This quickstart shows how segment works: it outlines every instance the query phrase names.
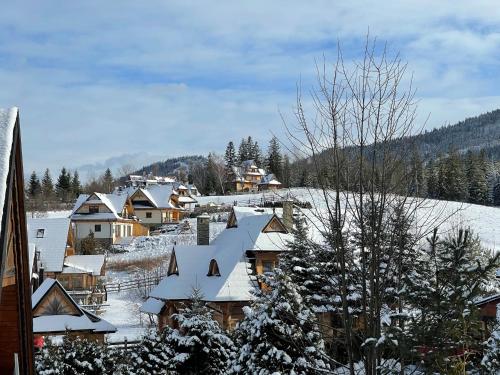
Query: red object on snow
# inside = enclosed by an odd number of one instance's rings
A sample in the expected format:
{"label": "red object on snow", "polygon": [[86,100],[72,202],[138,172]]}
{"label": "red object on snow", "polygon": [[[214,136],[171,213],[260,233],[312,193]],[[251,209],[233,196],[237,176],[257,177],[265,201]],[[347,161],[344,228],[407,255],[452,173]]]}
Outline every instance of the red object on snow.
{"label": "red object on snow", "polygon": [[44,337],[42,336],[35,336],[34,339],[34,344],[35,348],[42,349],[44,345]]}

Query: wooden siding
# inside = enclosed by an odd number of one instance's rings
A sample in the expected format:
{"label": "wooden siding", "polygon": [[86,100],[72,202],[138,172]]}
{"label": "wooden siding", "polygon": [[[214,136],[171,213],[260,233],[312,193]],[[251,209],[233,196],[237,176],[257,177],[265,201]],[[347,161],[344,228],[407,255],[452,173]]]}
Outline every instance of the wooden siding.
{"label": "wooden siding", "polygon": [[20,374],[33,374],[33,343],[30,276],[29,272],[27,234],[24,201],[24,187],[22,157],[19,127],[19,119],[17,119],[15,127],[5,203],[0,242],[3,266],[5,266],[5,254],[10,254],[10,262],[13,267],[12,272],[2,284],[0,299],[0,374],[12,374],[14,367],[14,354],[18,355]]}

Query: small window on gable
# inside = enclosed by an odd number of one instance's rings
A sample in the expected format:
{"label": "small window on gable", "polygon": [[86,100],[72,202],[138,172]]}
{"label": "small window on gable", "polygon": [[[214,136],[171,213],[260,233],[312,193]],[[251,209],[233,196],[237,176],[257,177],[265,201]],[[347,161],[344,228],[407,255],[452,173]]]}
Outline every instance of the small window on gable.
{"label": "small window on gable", "polygon": [[42,229],[37,229],[36,236],[36,238],[43,238],[44,236],[44,231],[46,230]]}
{"label": "small window on gable", "polygon": [[220,273],[218,265],[215,259],[210,260],[209,269],[207,276],[221,276]]}
{"label": "small window on gable", "polygon": [[170,276],[174,274],[177,275],[179,275],[179,273],[176,259],[175,252],[172,252],[172,254],[170,260],[167,276]]}
{"label": "small window on gable", "polygon": [[89,205],[89,214],[99,213],[99,206],[97,205]]}

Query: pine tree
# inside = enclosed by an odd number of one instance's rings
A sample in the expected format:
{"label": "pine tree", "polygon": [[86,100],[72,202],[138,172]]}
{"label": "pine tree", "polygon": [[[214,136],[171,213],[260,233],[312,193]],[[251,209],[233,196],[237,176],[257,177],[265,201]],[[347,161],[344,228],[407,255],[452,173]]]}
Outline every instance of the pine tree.
{"label": "pine tree", "polygon": [[487,178],[486,177],[486,161],[483,153],[483,156],[475,155],[469,151],[466,158],[466,166],[468,185],[469,202],[477,204],[487,204],[489,199]]}
{"label": "pine tree", "polygon": [[253,159],[258,168],[262,167],[262,154],[260,148],[257,141],[255,141],[252,146],[252,154],[251,159]]}
{"label": "pine tree", "polygon": [[439,198],[439,185],[437,176],[434,164],[431,159],[427,165],[425,170],[427,186],[426,190],[429,198]]}
{"label": "pine tree", "polygon": [[82,187],[79,179],[79,175],[77,171],[75,170],[73,177],[71,181],[71,187],[72,197],[75,198],[79,196],[82,192]]}
{"label": "pine tree", "polygon": [[463,168],[461,159],[457,151],[453,150],[445,161],[445,166],[443,186],[444,200],[464,201],[467,197],[468,193],[467,184],[467,179]]}
{"label": "pine tree", "polygon": [[428,240],[428,245],[421,253],[421,260],[425,266],[407,280],[412,281],[408,288],[407,298],[415,309],[409,324],[409,337],[415,349],[419,351],[430,372],[450,373],[458,368],[465,368],[467,359],[471,352],[480,350],[481,345],[480,332],[481,322],[474,302],[483,293],[492,272],[498,267],[500,254],[491,255],[482,249],[478,238],[471,235],[468,231],[460,230],[443,240],[439,240],[437,228]]}
{"label": "pine tree", "polygon": [[232,167],[236,165],[237,160],[236,159],[236,152],[234,144],[231,140],[227,145],[224,158],[226,167],[226,170],[230,171]]}
{"label": "pine tree", "polygon": [[49,201],[53,199],[54,193],[54,187],[52,179],[50,173],[49,169],[47,168],[44,173],[44,175],[41,183],[42,189],[42,193],[44,200]]}
{"label": "pine tree", "polygon": [[267,165],[268,173],[273,173],[280,182],[283,178],[282,177],[283,172],[282,167],[283,169],[283,159],[280,148],[279,141],[275,135],[269,142],[267,161]]}
{"label": "pine tree", "polygon": [[500,176],[498,176],[495,180],[492,191],[492,202],[494,206],[500,206]]}
{"label": "pine tree", "polygon": [[500,374],[500,322],[497,321],[497,327],[493,331],[489,339],[487,340],[483,358],[482,359],[481,364],[486,373],[491,374]]}
{"label": "pine tree", "polygon": [[114,179],[111,172],[110,168],[107,168],[103,175],[102,180],[103,188],[105,193],[110,193],[113,191],[114,185]]}
{"label": "pine tree", "polygon": [[42,187],[38,177],[35,171],[33,171],[30,177],[28,188],[28,194],[31,199],[35,199],[36,198],[40,195],[42,191]]}
{"label": "pine tree", "polygon": [[202,300],[202,296],[198,290],[194,289],[191,297],[189,303],[176,314],[171,317],[178,323],[179,329],[175,329],[167,328],[165,332],[165,341],[168,346],[168,350],[173,353],[169,361],[169,369],[175,373],[186,374],[218,374],[225,373],[230,363],[231,358],[233,354],[232,349],[234,345],[232,341],[224,332],[219,325],[212,317],[212,313]]}
{"label": "pine tree", "polygon": [[61,199],[64,203],[68,200],[70,192],[71,186],[71,178],[65,167],[63,167],[58,178],[56,185],[56,193],[59,199]]}
{"label": "pine tree", "polygon": [[236,330],[235,335],[238,345],[238,351],[232,366],[232,373],[269,375],[278,373],[285,374],[311,374],[328,370],[329,366],[324,351],[324,344],[317,323],[315,314],[304,302],[301,295],[297,291],[297,287],[283,271],[276,269],[272,277],[263,276],[262,281],[270,287],[256,293],[256,298],[252,305],[244,308],[245,317],[239,324]]}
{"label": "pine tree", "polygon": [[247,140],[243,138],[240,143],[238,151],[238,157],[239,163],[241,163],[247,160],[251,157],[251,153],[250,148],[251,146],[248,145]]}
{"label": "pine tree", "polygon": [[169,374],[168,365],[169,361],[174,355],[167,344],[165,337],[166,336],[165,331],[160,333],[156,331],[151,331],[142,338],[141,343],[132,352],[130,356],[130,360],[127,365],[125,373],[129,374],[144,375],[164,375]]}

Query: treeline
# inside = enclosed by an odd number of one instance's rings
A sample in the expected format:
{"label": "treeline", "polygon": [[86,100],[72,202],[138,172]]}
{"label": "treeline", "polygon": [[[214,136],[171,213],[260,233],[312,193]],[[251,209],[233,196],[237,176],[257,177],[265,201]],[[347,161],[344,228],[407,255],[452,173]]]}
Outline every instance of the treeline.
{"label": "treeline", "polygon": [[100,192],[107,193],[112,192],[117,183],[114,178],[109,167],[100,177],[91,179],[85,184],[81,183],[78,171],[71,172],[67,168],[63,167],[55,181],[53,179],[50,171],[48,167],[40,178],[35,171],[32,172],[25,188],[26,196],[26,209],[30,212],[63,209],[68,209],[72,207],[77,197],[83,193]]}

